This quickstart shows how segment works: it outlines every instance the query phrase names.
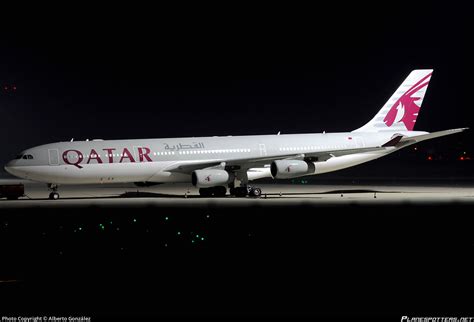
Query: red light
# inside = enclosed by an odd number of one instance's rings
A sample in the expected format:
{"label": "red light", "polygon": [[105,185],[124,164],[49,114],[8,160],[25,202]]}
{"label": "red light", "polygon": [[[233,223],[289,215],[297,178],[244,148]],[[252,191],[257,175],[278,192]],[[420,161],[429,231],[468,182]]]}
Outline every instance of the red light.
{"label": "red light", "polygon": [[459,159],[460,161],[464,161],[464,157],[462,155]]}
{"label": "red light", "polygon": [[432,156],[428,156],[427,160],[431,161],[432,160]]}
{"label": "red light", "polygon": [[8,90],[8,86],[4,86],[4,90],[7,91]]}
{"label": "red light", "polygon": [[13,87],[14,92],[17,88],[16,86],[13,86]]}

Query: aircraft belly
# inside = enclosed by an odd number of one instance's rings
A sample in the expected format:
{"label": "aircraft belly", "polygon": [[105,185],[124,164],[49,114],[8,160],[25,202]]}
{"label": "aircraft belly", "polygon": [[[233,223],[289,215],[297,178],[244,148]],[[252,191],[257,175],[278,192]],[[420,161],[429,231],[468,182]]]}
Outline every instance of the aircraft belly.
{"label": "aircraft belly", "polygon": [[316,170],[315,174],[320,174],[335,171],[364,163],[381,157],[389,153],[383,152],[367,152],[363,153],[341,156],[331,158],[326,161],[322,162],[315,162],[315,166]]}

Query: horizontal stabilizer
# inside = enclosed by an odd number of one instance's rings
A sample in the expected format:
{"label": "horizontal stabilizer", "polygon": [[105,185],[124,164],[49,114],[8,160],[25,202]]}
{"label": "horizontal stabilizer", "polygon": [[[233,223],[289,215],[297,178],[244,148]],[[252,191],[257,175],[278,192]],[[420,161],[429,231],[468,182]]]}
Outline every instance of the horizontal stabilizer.
{"label": "horizontal stabilizer", "polygon": [[393,138],[389,141],[386,143],[381,146],[383,147],[393,147],[397,145],[401,140],[403,137],[403,135],[397,135],[397,136]]}
{"label": "horizontal stabilizer", "polygon": [[452,129],[441,131],[434,132],[417,136],[407,137],[403,137],[400,141],[400,143],[405,144],[411,144],[439,137],[445,136],[462,132],[470,128],[459,128],[457,129]]}

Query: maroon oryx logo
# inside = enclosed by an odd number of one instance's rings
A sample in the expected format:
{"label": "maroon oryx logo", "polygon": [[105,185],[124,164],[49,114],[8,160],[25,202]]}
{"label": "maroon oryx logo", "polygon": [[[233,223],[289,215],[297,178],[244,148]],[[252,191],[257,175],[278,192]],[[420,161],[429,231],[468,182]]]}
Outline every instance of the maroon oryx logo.
{"label": "maroon oryx logo", "polygon": [[211,182],[209,181],[211,181],[210,177],[212,176],[210,175],[209,175],[205,177],[205,181]]}
{"label": "maroon oryx logo", "polygon": [[420,90],[428,85],[432,73],[429,73],[415,84],[402,95],[393,105],[383,120],[386,125],[390,127],[395,123],[403,122],[405,126],[409,131],[413,130],[420,108],[415,102],[421,99],[421,97],[416,95]]}

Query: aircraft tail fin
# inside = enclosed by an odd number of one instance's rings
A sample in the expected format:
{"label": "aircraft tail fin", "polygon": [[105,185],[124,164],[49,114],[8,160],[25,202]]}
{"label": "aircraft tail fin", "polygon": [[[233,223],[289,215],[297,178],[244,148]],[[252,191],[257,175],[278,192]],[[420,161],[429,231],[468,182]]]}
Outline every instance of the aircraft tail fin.
{"label": "aircraft tail fin", "polygon": [[412,131],[416,122],[424,97],[430,81],[433,69],[419,69],[412,71],[372,120],[360,128],[352,132],[372,132],[395,131]]}

